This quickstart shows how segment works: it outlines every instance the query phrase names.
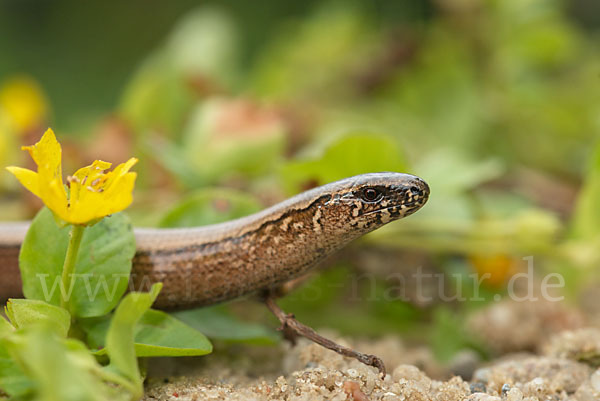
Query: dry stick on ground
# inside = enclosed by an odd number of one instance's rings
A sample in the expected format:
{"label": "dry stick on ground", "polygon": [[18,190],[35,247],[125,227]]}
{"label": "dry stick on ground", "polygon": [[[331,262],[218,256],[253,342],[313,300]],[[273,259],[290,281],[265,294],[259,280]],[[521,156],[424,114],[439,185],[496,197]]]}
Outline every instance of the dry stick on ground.
{"label": "dry stick on ground", "polygon": [[311,328],[303,324],[296,320],[293,314],[288,314],[284,311],[276,304],[274,295],[266,294],[264,297],[264,302],[269,309],[278,319],[282,325],[279,330],[284,332],[285,337],[289,339],[293,342],[293,337],[289,338],[291,333],[302,336],[326,348],[348,357],[354,358],[366,365],[376,367],[384,379],[386,375],[386,370],[383,361],[375,355],[364,354],[347,347],[338,344],[318,334]]}

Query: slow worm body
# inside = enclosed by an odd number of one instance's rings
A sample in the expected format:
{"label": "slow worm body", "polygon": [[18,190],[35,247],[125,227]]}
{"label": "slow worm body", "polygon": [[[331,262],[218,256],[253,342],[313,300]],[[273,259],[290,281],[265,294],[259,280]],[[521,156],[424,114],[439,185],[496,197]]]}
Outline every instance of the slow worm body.
{"label": "slow worm body", "polygon": [[[164,286],[154,306],[161,309],[184,308],[213,304],[261,290],[273,288],[304,273],[326,257],[351,241],[392,221],[412,214],[424,205],[429,195],[429,186],[418,177],[399,173],[373,173],[348,178],[304,192],[258,213],[229,222],[196,228],[166,229],[136,229],[137,252],[133,260],[132,275],[132,289],[147,290],[152,283],[163,282]],[[18,263],[19,250],[27,229],[27,223],[0,224],[0,299],[22,296]]]}

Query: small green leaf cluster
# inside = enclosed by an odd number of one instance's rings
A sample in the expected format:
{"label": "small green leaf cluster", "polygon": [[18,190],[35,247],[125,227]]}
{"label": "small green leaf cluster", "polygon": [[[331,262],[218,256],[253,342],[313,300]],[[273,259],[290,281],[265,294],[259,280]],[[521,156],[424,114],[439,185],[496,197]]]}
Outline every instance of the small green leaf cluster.
{"label": "small green leaf cluster", "polygon": [[69,242],[69,227],[58,227],[52,214],[46,207],[34,219],[21,248],[20,265],[25,299],[10,299],[5,308],[7,319],[0,318],[0,391],[13,399],[66,400],[136,400],[143,395],[143,376],[140,371],[138,357],[203,355],[212,352],[212,345],[202,333],[167,314],[150,308],[163,286],[159,283],[153,285],[149,293],[130,292],[126,295],[135,247],[135,237],[127,215],[120,213],[103,219],[93,226],[84,229],[69,288],[65,288],[61,279],[63,263]]}

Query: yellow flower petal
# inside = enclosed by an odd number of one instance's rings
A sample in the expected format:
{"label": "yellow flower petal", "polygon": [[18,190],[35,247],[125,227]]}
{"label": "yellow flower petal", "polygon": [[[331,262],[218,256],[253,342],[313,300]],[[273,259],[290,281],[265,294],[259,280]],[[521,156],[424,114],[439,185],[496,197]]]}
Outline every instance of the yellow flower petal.
{"label": "yellow flower petal", "polygon": [[38,166],[38,174],[41,167],[45,172],[55,177],[61,176],[61,161],[62,153],[60,145],[57,140],[52,129],[48,129],[41,138],[39,142],[34,145],[21,147],[23,150],[27,150],[34,161]]}
{"label": "yellow flower petal", "polygon": [[14,166],[10,166],[5,168],[14,175],[24,187],[37,196],[40,197],[39,193],[38,180],[38,174],[30,170],[19,167]]}
{"label": "yellow flower petal", "polygon": [[[103,172],[111,167],[111,163],[98,160],[95,160],[92,165],[84,167],[78,170],[73,176],[77,178],[82,182],[87,177],[93,180],[99,175],[102,175]],[[87,181],[87,185],[90,185],[91,181]]]}
{"label": "yellow flower petal", "polygon": [[65,221],[70,222],[69,218],[69,201],[66,196],[64,186],[61,180],[54,179],[47,183],[40,182],[40,187],[42,190],[42,196],[41,198],[45,205],[50,209],[58,216]]}
{"label": "yellow flower petal", "polygon": [[113,184],[111,188],[106,192],[107,200],[105,207],[104,212],[108,214],[113,214],[128,207],[133,201],[132,193],[137,175],[136,173],[131,172],[126,174]]}
{"label": "yellow flower petal", "polygon": [[71,192],[70,195],[70,199],[72,204],[86,203],[90,193],[99,192],[101,191],[101,186],[107,178],[103,171],[111,167],[111,163],[97,160],[92,163],[92,165],[81,168],[75,173],[70,183]]}
{"label": "yellow flower petal", "polygon": [[119,180],[128,173],[132,166],[138,162],[138,158],[130,158],[127,162],[119,164],[112,172],[107,173],[107,178],[104,186],[104,190],[107,191]]}

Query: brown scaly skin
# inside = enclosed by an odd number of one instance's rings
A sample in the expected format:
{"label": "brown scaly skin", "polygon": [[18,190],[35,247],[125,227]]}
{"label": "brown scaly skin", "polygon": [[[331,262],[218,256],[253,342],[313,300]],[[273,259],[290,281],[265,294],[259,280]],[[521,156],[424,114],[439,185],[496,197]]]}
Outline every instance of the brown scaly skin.
{"label": "brown scaly skin", "polygon": [[[399,173],[388,172],[367,174],[348,178],[307,191],[253,215],[225,223],[195,228],[169,229],[136,229],[137,252],[133,260],[132,277],[132,290],[147,290],[152,283],[163,282],[164,286],[154,306],[161,309],[187,308],[217,303],[262,290],[273,288],[304,273],[326,257],[351,241],[390,222],[412,214],[424,205],[429,195],[429,186],[418,177]],[[21,296],[21,287],[18,268],[18,251],[26,230],[27,224],[0,225],[0,299]]]}

